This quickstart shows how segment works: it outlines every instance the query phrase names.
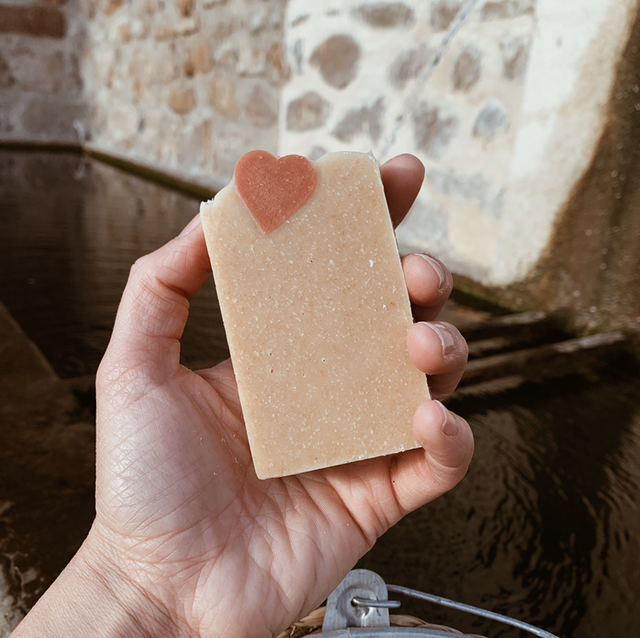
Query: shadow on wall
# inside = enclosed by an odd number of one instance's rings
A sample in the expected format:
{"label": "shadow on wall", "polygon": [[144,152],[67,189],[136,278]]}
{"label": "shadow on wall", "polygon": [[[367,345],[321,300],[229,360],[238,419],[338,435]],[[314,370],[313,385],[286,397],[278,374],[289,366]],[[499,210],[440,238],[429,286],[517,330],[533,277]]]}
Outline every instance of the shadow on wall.
{"label": "shadow on wall", "polygon": [[519,310],[531,308],[564,312],[572,325],[585,333],[622,328],[640,329],[640,175],[640,17],[638,15],[618,66],[607,110],[608,120],[590,166],[576,185],[562,213],[557,216],[553,235],[546,252],[524,281],[504,288],[484,287],[466,278],[458,278],[457,283],[471,293]]}

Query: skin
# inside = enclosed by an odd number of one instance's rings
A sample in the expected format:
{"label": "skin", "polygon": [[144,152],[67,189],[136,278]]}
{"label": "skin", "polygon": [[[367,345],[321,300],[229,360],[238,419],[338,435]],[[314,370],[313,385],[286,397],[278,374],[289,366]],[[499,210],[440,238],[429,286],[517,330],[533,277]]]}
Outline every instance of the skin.
{"label": "skin", "polygon": [[[192,637],[273,636],[319,605],[382,533],[411,511],[453,488],[466,473],[473,451],[473,437],[468,424],[437,401],[426,402],[415,411],[414,434],[424,449],[264,482],[255,477],[230,360],[210,369],[193,372],[179,365],[180,340],[188,315],[188,300],[203,284],[211,269],[198,216],[179,237],[135,263],[123,295],[112,337],[98,374],[96,518],[88,537],[76,556],[13,634],[16,638],[60,636],[187,636]],[[456,329],[446,324],[415,323],[406,340],[413,363],[428,375],[434,397],[452,392],[461,377],[467,357],[466,343]],[[439,261],[411,254],[402,261],[409,293],[421,323],[434,321],[452,289],[451,276]],[[422,183],[424,170],[418,159],[404,155],[388,162],[381,170],[392,218],[396,225],[405,216]]]}

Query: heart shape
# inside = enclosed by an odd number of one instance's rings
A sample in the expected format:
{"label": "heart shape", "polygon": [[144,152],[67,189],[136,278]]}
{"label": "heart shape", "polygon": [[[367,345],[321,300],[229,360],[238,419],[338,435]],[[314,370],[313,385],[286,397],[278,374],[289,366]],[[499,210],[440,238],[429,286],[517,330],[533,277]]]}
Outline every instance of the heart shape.
{"label": "heart shape", "polygon": [[314,192],[317,182],[317,174],[313,165],[308,159],[298,155],[290,155],[277,158],[265,151],[258,150],[247,153],[236,164],[234,175],[235,184],[241,197],[266,235],[276,229],[302,207]]}

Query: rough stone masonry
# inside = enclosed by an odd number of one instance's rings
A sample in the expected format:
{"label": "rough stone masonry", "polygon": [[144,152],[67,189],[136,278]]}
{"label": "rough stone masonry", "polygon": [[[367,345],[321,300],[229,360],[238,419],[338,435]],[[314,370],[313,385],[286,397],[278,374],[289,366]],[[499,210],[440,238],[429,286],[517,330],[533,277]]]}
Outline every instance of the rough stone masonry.
{"label": "rough stone masonry", "polygon": [[[22,0],[17,3],[0,0],[0,141],[74,143],[218,189],[230,180],[236,160],[252,148],[279,154],[298,153],[314,159],[331,150],[383,151],[398,118],[404,121],[390,153],[412,152],[419,156],[428,170],[423,191],[397,236],[404,250],[432,251],[442,257],[477,292],[514,308],[579,306],[584,326],[595,328],[603,310],[586,289],[597,285],[601,273],[566,278],[562,293],[551,297],[534,283],[544,256],[553,252],[579,180],[588,173],[610,123],[621,117],[612,115],[617,94],[633,92],[638,83],[629,77],[623,87],[617,80],[636,21],[636,0],[480,0],[413,104],[410,99],[465,0],[405,0],[401,1],[313,0]],[[556,278],[562,279],[566,265],[583,247],[575,247],[557,260]],[[622,323],[636,325],[636,305],[625,302]],[[623,115],[630,123],[635,111]]]}

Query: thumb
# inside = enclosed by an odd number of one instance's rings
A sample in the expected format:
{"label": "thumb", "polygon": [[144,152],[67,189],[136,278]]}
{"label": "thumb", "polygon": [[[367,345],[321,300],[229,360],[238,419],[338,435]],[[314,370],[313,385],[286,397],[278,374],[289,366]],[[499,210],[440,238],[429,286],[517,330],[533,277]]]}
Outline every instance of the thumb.
{"label": "thumb", "polygon": [[180,340],[186,324],[189,308],[188,298],[192,296],[201,288],[211,269],[200,221],[199,213],[185,228],[180,235],[157,250],[137,260],[133,266],[119,306],[112,335],[105,358],[112,361],[126,362],[126,367],[142,369],[158,381],[165,379],[177,370],[180,358]]}
{"label": "thumb", "polygon": [[466,420],[450,411],[440,401],[430,400],[421,404],[415,412],[413,425],[414,435],[423,448],[401,455],[394,477],[394,485],[397,499],[405,513],[409,512],[440,496],[455,487],[466,474],[474,451],[474,441],[472,431]]}
{"label": "thumb", "polygon": [[471,460],[474,449],[473,435],[469,426],[465,419],[449,411],[440,401],[432,400],[419,405],[414,417],[414,435],[425,451],[425,460],[434,478],[444,488],[443,492],[453,488],[465,475]]}

